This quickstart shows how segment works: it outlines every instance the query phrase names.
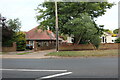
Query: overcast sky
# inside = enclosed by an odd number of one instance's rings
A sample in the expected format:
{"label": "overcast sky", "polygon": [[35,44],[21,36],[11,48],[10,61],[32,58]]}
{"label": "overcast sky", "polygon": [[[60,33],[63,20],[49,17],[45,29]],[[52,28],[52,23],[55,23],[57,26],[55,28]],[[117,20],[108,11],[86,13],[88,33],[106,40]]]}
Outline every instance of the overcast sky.
{"label": "overcast sky", "polygon": [[[3,16],[7,18],[8,19],[12,19],[19,18],[22,24],[22,26],[21,30],[23,31],[27,31],[37,26],[39,24],[36,21],[35,17],[36,15],[36,11],[33,9],[36,9],[39,4],[43,2],[43,0],[1,0],[0,3],[0,12],[2,15]],[[112,9],[107,10],[106,14],[98,18],[97,19],[96,23],[100,25],[105,25],[105,27],[103,28],[112,30],[118,28],[118,0],[114,0],[114,2],[117,4],[111,8]],[[113,0],[109,0],[111,1]]]}

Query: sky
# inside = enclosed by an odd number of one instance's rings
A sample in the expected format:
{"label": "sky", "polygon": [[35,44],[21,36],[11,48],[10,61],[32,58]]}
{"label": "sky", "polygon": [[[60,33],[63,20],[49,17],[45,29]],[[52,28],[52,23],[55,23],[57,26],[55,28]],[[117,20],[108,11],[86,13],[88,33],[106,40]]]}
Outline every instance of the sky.
{"label": "sky", "polygon": [[[37,22],[35,17],[37,13],[35,10],[39,4],[43,2],[43,0],[1,0],[0,3],[0,12],[2,15],[3,16],[7,18],[7,20],[10,19],[14,19],[19,18],[22,24],[21,31],[28,31],[33,28],[39,25],[38,22]],[[118,0],[110,0],[110,2],[114,2],[117,4],[110,9],[108,9],[106,13],[104,13],[106,14],[102,16],[97,18],[96,20],[98,20],[95,22],[99,25],[105,25],[104,28],[107,29],[113,30],[117,28],[118,28]]]}

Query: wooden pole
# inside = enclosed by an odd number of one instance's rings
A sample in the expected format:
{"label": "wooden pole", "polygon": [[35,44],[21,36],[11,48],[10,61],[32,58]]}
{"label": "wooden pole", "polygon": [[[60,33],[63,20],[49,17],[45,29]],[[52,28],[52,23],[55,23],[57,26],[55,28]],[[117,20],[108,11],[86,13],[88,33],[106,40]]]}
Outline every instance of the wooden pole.
{"label": "wooden pole", "polygon": [[58,32],[58,19],[57,6],[57,1],[55,1],[55,9],[56,21],[56,52],[60,51],[59,50],[58,48],[59,46],[59,40],[58,35],[59,37]]}

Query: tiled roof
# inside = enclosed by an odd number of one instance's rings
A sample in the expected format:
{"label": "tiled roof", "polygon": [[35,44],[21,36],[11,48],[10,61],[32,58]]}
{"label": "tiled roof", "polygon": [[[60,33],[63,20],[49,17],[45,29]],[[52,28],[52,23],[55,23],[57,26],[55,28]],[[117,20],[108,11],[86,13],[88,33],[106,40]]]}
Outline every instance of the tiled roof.
{"label": "tiled roof", "polygon": [[56,38],[55,39],[55,34],[51,31],[50,30],[46,30],[42,31],[42,30],[37,28],[37,27],[34,28],[30,30],[31,31],[26,32],[26,39],[29,40],[55,40]]}

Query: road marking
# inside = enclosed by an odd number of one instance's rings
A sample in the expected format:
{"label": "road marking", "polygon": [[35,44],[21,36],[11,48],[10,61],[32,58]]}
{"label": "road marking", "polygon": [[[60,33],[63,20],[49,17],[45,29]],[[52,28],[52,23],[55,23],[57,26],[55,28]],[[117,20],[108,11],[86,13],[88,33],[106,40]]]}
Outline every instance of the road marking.
{"label": "road marking", "polygon": [[38,72],[66,72],[68,70],[42,70],[30,69],[0,69],[0,70],[7,71],[30,71],[30,72],[32,71],[35,72],[33,71]]}
{"label": "road marking", "polygon": [[43,77],[39,78],[41,79],[35,79],[37,80],[46,79],[56,77],[65,75],[72,74],[72,72],[64,72],[66,73],[62,73],[51,75]]}

